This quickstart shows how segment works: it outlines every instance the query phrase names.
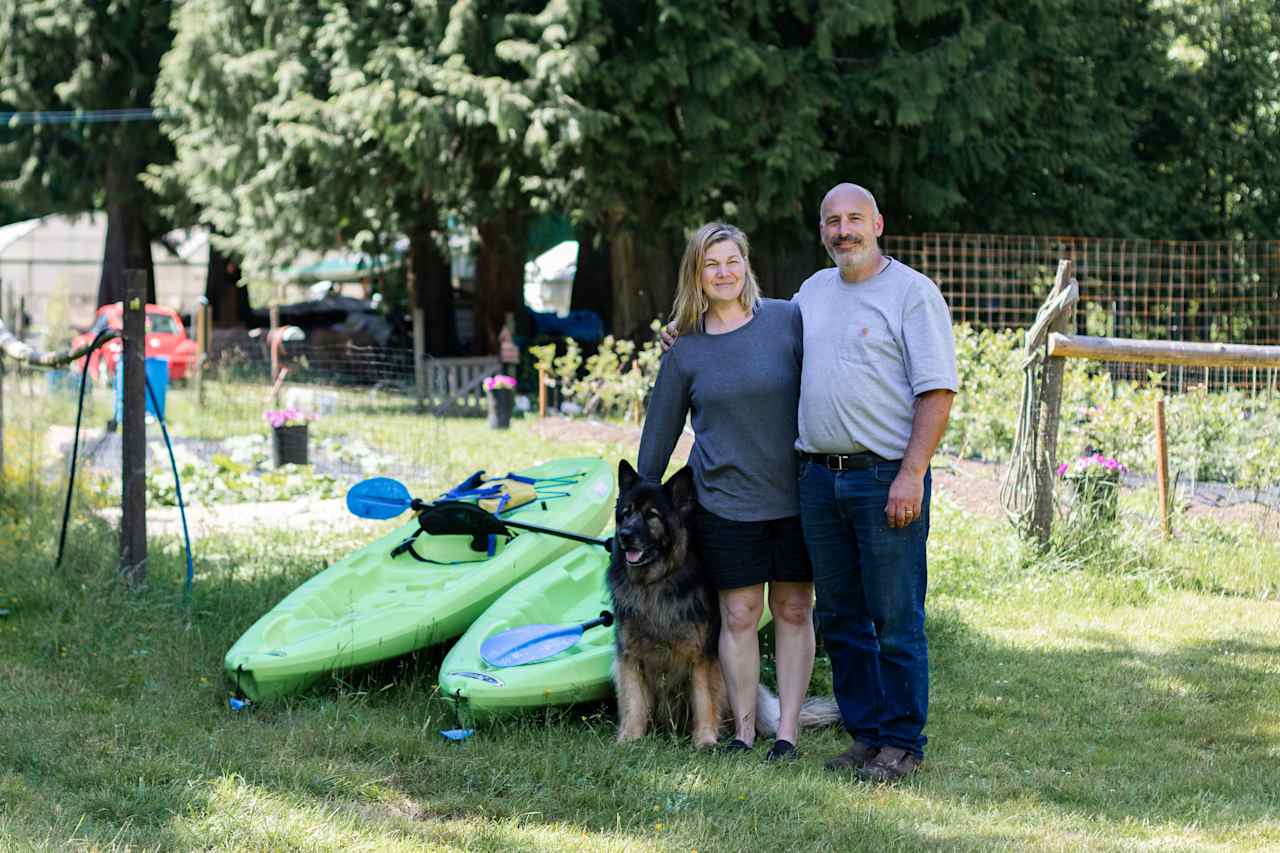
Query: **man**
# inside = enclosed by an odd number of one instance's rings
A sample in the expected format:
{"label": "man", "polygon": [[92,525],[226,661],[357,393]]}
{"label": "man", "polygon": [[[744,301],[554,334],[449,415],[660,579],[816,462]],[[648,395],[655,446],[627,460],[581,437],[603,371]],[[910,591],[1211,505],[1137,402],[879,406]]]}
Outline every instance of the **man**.
{"label": "man", "polygon": [[826,765],[833,770],[851,769],[862,779],[891,783],[914,771],[922,763],[928,694],[928,666],[924,619],[931,478],[928,467],[946,426],[958,381],[949,311],[936,286],[927,277],[882,253],[877,242],[885,225],[871,192],[846,182],[830,189],[820,207],[819,236],[837,267],[820,270],[804,282],[796,296],[804,322],[804,353],[799,410],[799,432],[801,521],[814,569],[817,619],[832,663],[835,695],[854,743]]}

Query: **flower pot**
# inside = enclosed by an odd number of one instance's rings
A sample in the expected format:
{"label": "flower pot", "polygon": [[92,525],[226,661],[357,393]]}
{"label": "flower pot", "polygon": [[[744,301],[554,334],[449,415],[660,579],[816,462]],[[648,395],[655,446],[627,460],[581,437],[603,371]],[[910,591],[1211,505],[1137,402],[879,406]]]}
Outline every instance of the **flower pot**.
{"label": "flower pot", "polygon": [[1083,522],[1105,523],[1115,522],[1118,514],[1118,502],[1120,483],[1119,472],[1108,472],[1102,473],[1088,473],[1067,479],[1071,483],[1073,514]]}
{"label": "flower pot", "polygon": [[494,388],[485,392],[487,400],[487,422],[489,427],[495,429],[505,429],[509,428],[515,397],[514,389],[504,388]]}
{"label": "flower pot", "polygon": [[272,441],[273,463],[276,468],[289,463],[304,465],[308,463],[308,424],[300,424],[280,427],[272,429]]}

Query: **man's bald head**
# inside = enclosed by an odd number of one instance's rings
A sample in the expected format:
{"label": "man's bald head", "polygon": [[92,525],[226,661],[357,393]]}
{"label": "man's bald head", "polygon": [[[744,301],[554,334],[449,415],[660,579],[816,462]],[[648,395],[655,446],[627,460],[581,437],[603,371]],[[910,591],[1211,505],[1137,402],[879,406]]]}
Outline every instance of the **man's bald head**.
{"label": "man's bald head", "polygon": [[883,231],[884,223],[873,194],[864,187],[851,183],[841,183],[829,189],[820,206],[819,235],[829,255],[840,269],[841,279],[853,284],[879,272],[882,260],[878,239]]}
{"label": "man's bald head", "polygon": [[873,194],[864,187],[850,182],[842,182],[831,188],[824,197],[820,206],[820,223],[823,221],[828,203],[838,198],[849,196],[857,198],[869,204],[873,216],[881,215],[877,203]]}

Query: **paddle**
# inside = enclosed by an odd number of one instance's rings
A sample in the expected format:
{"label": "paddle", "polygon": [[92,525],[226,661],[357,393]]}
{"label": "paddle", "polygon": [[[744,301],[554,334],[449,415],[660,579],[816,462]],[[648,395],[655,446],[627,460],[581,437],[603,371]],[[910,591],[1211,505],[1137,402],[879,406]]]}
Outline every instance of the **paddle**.
{"label": "paddle", "polygon": [[408,509],[421,510],[420,518],[424,531],[431,534],[464,533],[479,535],[497,532],[495,525],[556,536],[578,542],[610,548],[612,540],[585,536],[567,531],[497,517],[473,504],[452,501],[430,504],[414,498],[403,484],[391,478],[377,477],[358,482],[348,491],[346,501],[349,511],[361,518],[380,520],[390,519]]}
{"label": "paddle", "polygon": [[599,617],[576,625],[535,624],[517,627],[489,637],[480,646],[480,657],[490,666],[498,668],[511,667],[545,660],[575,645],[588,629],[599,626],[607,627],[613,624],[613,615],[608,611],[602,611]]}

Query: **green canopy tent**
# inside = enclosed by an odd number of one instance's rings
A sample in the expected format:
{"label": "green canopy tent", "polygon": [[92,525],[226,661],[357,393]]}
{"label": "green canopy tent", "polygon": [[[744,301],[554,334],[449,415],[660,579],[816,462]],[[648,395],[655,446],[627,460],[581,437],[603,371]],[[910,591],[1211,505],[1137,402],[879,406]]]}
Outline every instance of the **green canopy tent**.
{"label": "green canopy tent", "polygon": [[399,268],[403,260],[401,255],[383,256],[372,257],[363,253],[326,257],[314,262],[299,264],[284,270],[281,275],[285,281],[298,284],[310,284],[323,281],[338,282],[347,282],[358,281]]}

